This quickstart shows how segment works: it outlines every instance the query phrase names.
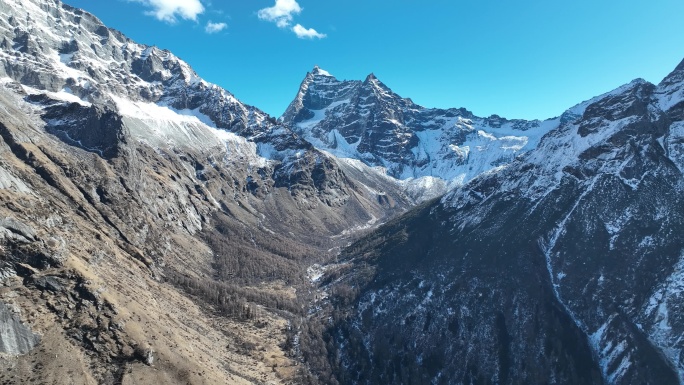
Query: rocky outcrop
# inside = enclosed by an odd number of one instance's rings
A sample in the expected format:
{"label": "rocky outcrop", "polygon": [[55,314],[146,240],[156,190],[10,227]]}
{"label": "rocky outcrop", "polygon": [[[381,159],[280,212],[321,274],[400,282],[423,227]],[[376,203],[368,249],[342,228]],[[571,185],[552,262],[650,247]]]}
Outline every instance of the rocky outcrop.
{"label": "rocky outcrop", "polygon": [[42,118],[46,123],[46,129],[70,145],[76,146],[90,152],[94,152],[107,159],[113,158],[120,155],[121,148],[126,142],[126,136],[121,118],[115,111],[109,107],[100,105],[81,104],[75,102],[67,103],[52,99],[44,94],[29,95],[26,100],[41,106],[43,110]]}
{"label": "rocky outcrop", "polygon": [[23,223],[11,217],[6,217],[1,219],[0,220],[0,235],[4,241],[5,240],[9,239],[16,242],[22,242],[27,243],[36,240],[36,233],[34,229]]}
{"label": "rocky outcrop", "polygon": [[12,355],[20,355],[28,353],[32,349],[40,342],[40,336],[34,333],[18,319],[18,317],[4,304],[0,302],[0,352]]}

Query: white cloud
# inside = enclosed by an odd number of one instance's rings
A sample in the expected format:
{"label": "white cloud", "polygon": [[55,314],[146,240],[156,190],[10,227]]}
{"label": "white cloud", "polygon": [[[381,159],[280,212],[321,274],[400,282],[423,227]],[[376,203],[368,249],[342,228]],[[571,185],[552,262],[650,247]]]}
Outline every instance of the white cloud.
{"label": "white cloud", "polygon": [[197,16],[203,13],[205,9],[200,0],[132,0],[145,5],[152,9],[146,13],[160,20],[172,23],[176,22],[178,17],[184,19],[196,21],[197,20]]}
{"label": "white cloud", "polygon": [[219,23],[215,23],[211,21],[209,21],[205,27],[205,32],[211,34],[217,33],[222,31],[228,27],[229,26],[225,23],[221,22]]}
{"label": "white cloud", "polygon": [[296,24],[291,30],[296,34],[298,38],[303,39],[312,39],[317,38],[319,39],[324,38],[328,35],[317,32],[314,28],[305,28],[300,24]]}
{"label": "white cloud", "polygon": [[285,28],[289,26],[292,21],[294,15],[300,13],[302,9],[296,0],[276,0],[275,5],[272,7],[265,8],[258,11],[258,16],[260,19],[276,23],[277,26],[281,28]]}
{"label": "white cloud", "polygon": [[[296,0],[275,0],[275,6],[264,8],[258,11],[258,17],[262,20],[273,22],[280,28],[289,28],[292,22],[294,15],[301,13],[302,9]],[[325,38],[326,35],[318,32],[312,28],[304,28],[301,24],[297,24],[289,29],[296,34],[299,39],[318,39]]]}

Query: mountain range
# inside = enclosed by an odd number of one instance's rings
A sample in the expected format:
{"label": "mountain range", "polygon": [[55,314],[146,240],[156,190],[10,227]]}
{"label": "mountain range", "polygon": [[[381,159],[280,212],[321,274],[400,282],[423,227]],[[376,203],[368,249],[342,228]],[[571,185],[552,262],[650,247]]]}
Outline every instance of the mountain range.
{"label": "mountain range", "polygon": [[542,121],[509,120],[498,116],[478,117],[464,108],[438,109],[425,108],[397,95],[371,73],[364,81],[339,80],[317,66],[306,75],[291,105],[277,120],[204,79],[169,51],[136,43],[88,13],[55,0],[0,0],[0,353],[0,383],[87,384],[537,384],[684,384],[684,279],[682,198],[684,161],[684,61],[657,86],[639,79],[570,108],[559,117]]}

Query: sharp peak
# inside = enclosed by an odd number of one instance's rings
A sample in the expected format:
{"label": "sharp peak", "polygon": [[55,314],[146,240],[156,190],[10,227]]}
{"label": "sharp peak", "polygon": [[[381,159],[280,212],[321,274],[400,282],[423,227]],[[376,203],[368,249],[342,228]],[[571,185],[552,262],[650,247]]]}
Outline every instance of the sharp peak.
{"label": "sharp peak", "polygon": [[370,73],[366,78],[363,83],[366,84],[371,84],[375,86],[380,86],[378,87],[389,89],[389,87],[385,84],[379,79],[378,79],[374,73]]}
{"label": "sharp peak", "polygon": [[682,60],[674,70],[673,72],[684,71],[684,60]]}
{"label": "sharp peak", "polygon": [[649,83],[648,81],[642,78],[636,78],[627,84],[627,86],[635,86]]}
{"label": "sharp peak", "polygon": [[312,70],[311,73],[313,75],[323,76],[327,76],[332,77],[332,76],[329,72],[324,70],[317,65],[315,65]]}
{"label": "sharp peak", "polygon": [[684,60],[682,60],[673,71],[668,74],[661,82],[660,85],[669,84],[667,83],[676,82],[681,82],[684,78]]}

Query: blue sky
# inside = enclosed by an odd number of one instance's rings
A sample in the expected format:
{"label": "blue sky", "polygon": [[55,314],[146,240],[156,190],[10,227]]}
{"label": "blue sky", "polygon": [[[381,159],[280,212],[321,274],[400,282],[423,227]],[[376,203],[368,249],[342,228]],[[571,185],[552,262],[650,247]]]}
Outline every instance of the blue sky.
{"label": "blue sky", "polygon": [[684,0],[639,1],[535,0],[502,1],[485,0],[176,0],[66,0],[65,2],[93,13],[109,26],[121,31],[138,42],[168,49],[189,63],[202,77],[227,89],[245,102],[279,117],[293,98],[306,72],[319,65],[340,79],[363,79],[372,72],[397,93],[427,107],[464,107],[481,116],[496,114],[510,118],[546,118],[558,115],[571,106],[639,77],[657,83],[684,58]]}

